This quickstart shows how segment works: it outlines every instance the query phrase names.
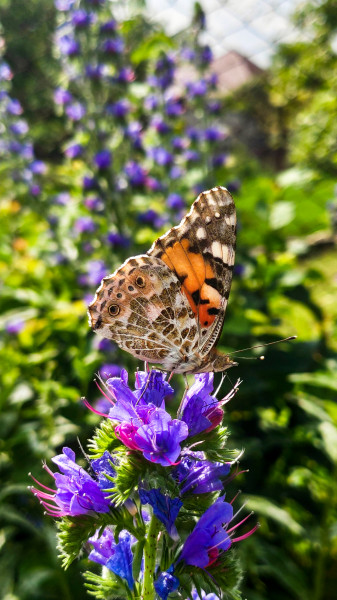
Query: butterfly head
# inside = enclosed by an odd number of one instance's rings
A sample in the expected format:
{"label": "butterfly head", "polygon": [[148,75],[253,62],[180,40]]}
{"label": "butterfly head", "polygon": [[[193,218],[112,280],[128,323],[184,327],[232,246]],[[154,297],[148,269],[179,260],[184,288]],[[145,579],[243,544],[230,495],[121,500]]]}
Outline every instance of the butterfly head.
{"label": "butterfly head", "polygon": [[229,355],[221,354],[214,348],[210,355],[209,369],[208,370],[212,372],[222,372],[234,366],[238,366],[238,363],[232,360]]}

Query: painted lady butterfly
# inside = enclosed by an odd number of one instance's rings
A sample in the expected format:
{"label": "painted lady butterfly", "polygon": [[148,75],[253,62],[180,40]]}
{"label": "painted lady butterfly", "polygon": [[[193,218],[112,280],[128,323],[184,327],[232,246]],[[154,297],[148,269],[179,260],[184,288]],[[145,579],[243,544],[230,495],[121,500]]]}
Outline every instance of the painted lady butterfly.
{"label": "painted lady butterfly", "polygon": [[100,336],[114,340],[122,348],[141,360],[160,364],[163,370],[178,373],[193,373],[223,371],[236,364],[229,356],[218,354],[215,346],[221,334],[224,317],[230,290],[235,253],[236,227],[235,205],[229,192],[223,187],[216,187],[200,194],[181,223],[156,240],[147,254],[130,258],[112,274],[103,279],[89,308],[89,324]]}

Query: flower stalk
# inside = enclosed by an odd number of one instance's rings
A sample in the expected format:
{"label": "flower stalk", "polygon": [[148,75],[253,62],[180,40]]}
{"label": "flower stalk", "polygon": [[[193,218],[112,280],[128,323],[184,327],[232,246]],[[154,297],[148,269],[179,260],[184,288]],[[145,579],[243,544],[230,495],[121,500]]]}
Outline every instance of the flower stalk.
{"label": "flower stalk", "polygon": [[160,523],[157,518],[153,515],[151,519],[146,542],[144,548],[144,575],[142,591],[141,600],[154,600],[155,596],[154,580],[157,551],[158,535],[160,531]]}

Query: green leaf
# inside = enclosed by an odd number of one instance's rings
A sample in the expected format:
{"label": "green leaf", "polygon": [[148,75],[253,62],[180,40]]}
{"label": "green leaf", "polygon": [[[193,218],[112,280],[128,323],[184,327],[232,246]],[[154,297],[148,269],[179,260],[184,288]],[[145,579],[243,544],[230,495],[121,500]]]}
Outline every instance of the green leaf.
{"label": "green leaf", "polygon": [[245,497],[247,507],[257,513],[257,515],[261,515],[269,519],[271,519],[277,522],[282,526],[288,529],[292,533],[296,535],[304,535],[305,531],[301,525],[285,510],[278,506],[276,504],[264,497],[263,497],[249,495]]}

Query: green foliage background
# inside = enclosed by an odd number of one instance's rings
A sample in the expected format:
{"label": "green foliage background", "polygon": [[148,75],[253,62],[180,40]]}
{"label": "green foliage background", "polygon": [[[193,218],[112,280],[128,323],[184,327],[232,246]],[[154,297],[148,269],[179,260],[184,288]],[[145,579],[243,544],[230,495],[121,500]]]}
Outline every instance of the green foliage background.
{"label": "green foliage background", "polygon": [[[231,431],[230,446],[246,448],[241,467],[249,469],[238,481],[248,508],[254,509],[262,528],[241,544],[238,550],[245,573],[242,595],[250,600],[312,599],[329,600],[335,598],[337,557],[337,413],[336,400],[337,332],[336,321],[337,259],[335,243],[337,205],[334,196],[336,180],[336,121],[337,57],[331,41],[336,34],[336,14],[330,1],[308,5],[296,19],[307,40],[278,48],[271,70],[225,99],[223,119],[230,126],[234,115],[252,122],[264,146],[254,154],[242,128],[231,150],[231,161],[217,173],[213,186],[240,179],[241,187],[235,197],[240,224],[237,261],[244,269],[235,279],[219,349],[229,352],[297,333],[297,342],[265,349],[265,362],[241,361],[236,373],[230,372],[231,380],[238,375],[244,380],[237,397],[228,405],[226,423]],[[86,564],[85,557],[64,573],[57,558],[54,523],[45,517],[27,488],[29,470],[41,479],[41,461],[55,455],[64,444],[77,448],[76,435],[84,445],[98,421],[80,402],[80,396],[96,397],[92,376],[103,362],[117,362],[131,369],[137,364],[124,354],[106,356],[97,349],[87,324],[86,309],[77,277],[81,269],[80,256],[62,265],[54,265],[50,255],[56,240],[50,238],[49,203],[29,197],[25,187],[11,179],[11,164],[0,164],[0,213],[1,335],[0,348],[1,372],[1,535],[0,589],[5,600],[60,597],[71,600],[86,598],[81,572]],[[79,160],[75,165],[62,162],[60,148],[67,135],[63,118],[55,113],[51,96],[62,69],[50,49],[56,16],[49,0],[35,0],[29,3],[1,2],[0,15],[6,42],[6,58],[15,73],[13,95],[21,100],[34,137],[37,154],[50,164],[44,186],[50,196],[66,186],[77,201],[59,210],[64,229],[59,234],[66,237],[75,217],[86,214],[81,203],[80,179],[85,169]],[[128,212],[128,229],[135,232],[130,254],[145,250],[159,234],[136,223],[137,210],[162,206],[141,195]],[[139,64],[163,47],[177,44],[142,21],[143,37],[139,39]],[[6,332],[6,324],[13,318],[25,320],[25,327],[16,337]],[[179,184],[183,190],[193,186],[193,172]],[[111,269],[118,265],[125,256],[111,253]],[[193,192],[188,192],[187,202],[193,201]],[[183,386],[177,376],[175,386]]]}

